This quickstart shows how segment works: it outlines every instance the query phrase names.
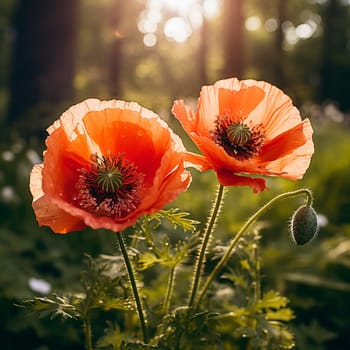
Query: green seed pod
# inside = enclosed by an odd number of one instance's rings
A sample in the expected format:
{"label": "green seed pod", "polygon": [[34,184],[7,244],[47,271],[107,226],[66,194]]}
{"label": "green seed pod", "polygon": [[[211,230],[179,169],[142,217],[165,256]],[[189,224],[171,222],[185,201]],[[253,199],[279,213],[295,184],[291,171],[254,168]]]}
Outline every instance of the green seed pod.
{"label": "green seed pod", "polygon": [[113,169],[108,169],[100,171],[97,176],[97,185],[106,192],[111,193],[115,192],[116,190],[120,189],[123,184],[123,174],[116,168],[111,168]]}
{"label": "green seed pod", "polygon": [[251,138],[251,132],[249,128],[245,124],[239,123],[235,123],[230,125],[229,125],[227,129],[227,136],[228,138],[233,144],[241,146],[246,144]]}
{"label": "green seed pod", "polygon": [[291,222],[291,235],[294,242],[299,245],[303,245],[311,241],[316,235],[318,231],[317,216],[315,210],[310,206],[305,205],[298,208],[296,212],[293,214]]}

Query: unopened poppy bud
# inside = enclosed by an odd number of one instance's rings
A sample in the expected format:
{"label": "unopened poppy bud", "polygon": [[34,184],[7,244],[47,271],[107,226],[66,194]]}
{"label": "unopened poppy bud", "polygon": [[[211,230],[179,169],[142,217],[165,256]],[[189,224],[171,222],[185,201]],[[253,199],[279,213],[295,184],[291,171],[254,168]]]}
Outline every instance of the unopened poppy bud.
{"label": "unopened poppy bud", "polygon": [[296,212],[293,214],[291,222],[291,235],[294,242],[299,245],[303,245],[311,241],[316,235],[318,231],[317,216],[315,210],[310,206],[305,205],[298,208]]}

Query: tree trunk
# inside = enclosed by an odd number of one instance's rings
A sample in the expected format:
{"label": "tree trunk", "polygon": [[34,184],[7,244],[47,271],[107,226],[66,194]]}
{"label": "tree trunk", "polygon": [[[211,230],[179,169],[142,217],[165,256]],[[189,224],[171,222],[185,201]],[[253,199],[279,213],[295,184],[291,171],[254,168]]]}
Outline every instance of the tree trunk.
{"label": "tree trunk", "polygon": [[224,62],[223,73],[224,77],[233,77],[242,78],[244,69],[244,58],[243,35],[243,0],[223,0],[223,24],[224,56]]}
{"label": "tree trunk", "polygon": [[123,33],[121,30],[121,21],[123,13],[123,8],[121,0],[114,0],[111,7],[110,11],[110,15],[111,31],[115,34],[111,43],[110,50],[108,80],[109,92],[112,98],[121,98],[121,86],[120,82],[121,78],[120,76],[121,72],[122,58],[122,49]]}
{"label": "tree trunk", "polygon": [[323,28],[322,47],[321,70],[321,76],[320,97],[321,101],[323,101],[332,98],[333,82],[332,78],[334,74],[334,65],[333,58],[337,53],[336,40],[334,40],[334,33],[337,26],[337,21],[341,19],[338,16],[338,6],[336,0],[330,0],[323,9]]}
{"label": "tree trunk", "polygon": [[202,86],[208,84],[207,69],[207,62],[208,40],[208,23],[207,19],[203,16],[203,20],[202,25],[200,32],[200,42],[198,52],[199,74],[199,85]]}
{"label": "tree trunk", "polygon": [[9,124],[26,128],[41,129],[46,122],[42,120],[49,117],[52,121],[52,115],[46,115],[54,110],[61,104],[72,100],[74,89],[74,57],[76,45],[76,27],[78,8],[78,0],[20,0],[14,19],[15,40],[10,81]]}
{"label": "tree trunk", "polygon": [[281,88],[284,88],[285,82],[284,69],[283,71],[284,63],[284,55],[283,46],[284,34],[282,29],[282,25],[286,18],[286,14],[287,0],[277,0],[277,10],[278,26],[275,35],[275,47],[274,70],[274,76],[275,84]]}
{"label": "tree trunk", "polygon": [[348,43],[349,14],[348,6],[340,0],[331,0],[324,4],[321,10],[323,27],[322,48],[321,66],[320,73],[320,89],[319,94],[320,102],[331,101],[337,103],[342,110],[348,110],[350,106],[348,83],[350,76],[350,68],[349,53],[345,50]]}

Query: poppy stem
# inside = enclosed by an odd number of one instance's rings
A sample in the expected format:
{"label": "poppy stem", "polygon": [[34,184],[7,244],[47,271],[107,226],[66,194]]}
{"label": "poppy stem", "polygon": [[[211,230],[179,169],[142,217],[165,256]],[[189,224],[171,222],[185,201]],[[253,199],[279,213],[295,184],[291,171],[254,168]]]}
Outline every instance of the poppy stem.
{"label": "poppy stem", "polygon": [[306,204],[307,206],[311,206],[313,201],[313,196],[310,190],[306,189],[301,189],[297,190],[288,192],[278,195],[272,199],[263,206],[250,217],[241,228],[234,238],[232,240],[230,245],[207,279],[200,293],[197,303],[197,308],[200,303],[204,295],[213,281],[214,279],[228,260],[233,250],[240,239],[257,219],[266,212],[277,202],[288,198],[302,195],[306,195],[307,199]]}
{"label": "poppy stem", "polygon": [[84,322],[84,328],[85,340],[85,344],[86,350],[91,350],[93,349],[92,345],[91,332],[91,326],[90,317],[86,314],[85,313]]}
{"label": "poppy stem", "polygon": [[202,239],[200,248],[195,267],[191,293],[188,306],[190,311],[194,304],[199,285],[201,273],[205,262],[205,257],[207,249],[208,244],[210,240],[212,232],[215,226],[216,220],[220,211],[221,207],[223,203],[223,199],[225,190],[224,186],[220,184],[218,188],[215,201],[214,201],[204,235]]}
{"label": "poppy stem", "polygon": [[254,257],[254,302],[257,303],[261,298],[261,275],[260,277],[261,270],[261,266],[259,256],[260,256],[259,251],[260,238],[259,234],[256,230],[254,233],[253,259]]}
{"label": "poppy stem", "polygon": [[142,304],[141,300],[137,286],[135,275],[131,260],[130,260],[124,240],[121,232],[117,232],[117,237],[121,252],[123,256],[129,279],[135,301],[141,327],[143,336],[143,340],[146,345],[148,341],[148,336],[147,332],[146,321]]}
{"label": "poppy stem", "polygon": [[166,314],[168,314],[169,313],[170,303],[172,295],[174,285],[174,281],[175,275],[176,265],[170,268],[170,273],[168,279],[167,287],[166,296],[164,303],[164,309]]}

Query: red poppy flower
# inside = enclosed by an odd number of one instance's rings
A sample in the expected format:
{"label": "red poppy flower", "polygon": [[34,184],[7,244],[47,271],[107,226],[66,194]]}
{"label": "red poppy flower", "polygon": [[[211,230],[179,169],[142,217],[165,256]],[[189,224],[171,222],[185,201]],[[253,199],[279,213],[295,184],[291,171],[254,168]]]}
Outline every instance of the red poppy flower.
{"label": "red poppy flower", "polygon": [[184,159],[185,149],[181,141],[156,114],[136,104],[119,101],[100,101],[96,99],[89,99],[72,107],[48,128],[49,135],[46,140],[47,149],[44,153],[44,159],[42,164],[34,166],[30,179],[30,187],[33,197],[33,207],[39,224],[47,226],[59,234],[82,229],[87,226],[94,228],[105,228],[115,231],[120,231],[134,224],[141,215],[153,213],[161,209],[168,203],[172,201],[190,185],[191,177],[184,167]]}
{"label": "red poppy flower", "polygon": [[252,177],[248,175],[279,176],[293,180],[301,178],[308,167],[314,150],[312,139],[313,131],[309,119],[302,120],[299,111],[294,107],[290,98],[277,88],[265,82],[250,80],[240,81],[234,78],[218,81],[214,85],[202,87],[196,113],[181,100],[175,101],[172,108],[172,112],[204,155],[187,154],[187,160],[201,170],[214,169],[221,184],[228,186],[251,186],[256,193],[266,189],[265,179]]}

